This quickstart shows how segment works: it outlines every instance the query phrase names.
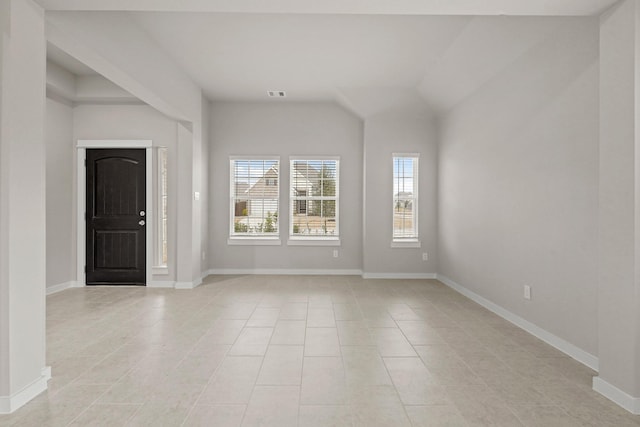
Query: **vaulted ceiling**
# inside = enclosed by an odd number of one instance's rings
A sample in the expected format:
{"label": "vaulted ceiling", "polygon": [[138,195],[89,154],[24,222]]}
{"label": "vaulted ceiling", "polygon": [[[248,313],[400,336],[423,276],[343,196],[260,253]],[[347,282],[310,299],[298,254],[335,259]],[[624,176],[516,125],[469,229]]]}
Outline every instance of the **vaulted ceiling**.
{"label": "vaulted ceiling", "polygon": [[[599,14],[616,0],[372,0],[368,1],[326,0],[322,2],[245,0],[87,0],[37,0],[48,10],[77,11],[92,14],[108,11],[134,19],[204,92],[211,100],[266,100],[268,90],[283,90],[290,100],[336,100],[364,117],[392,104],[431,108],[437,111],[446,111],[475,91],[513,61],[572,20]],[[55,49],[49,58],[77,73],[87,72]]]}

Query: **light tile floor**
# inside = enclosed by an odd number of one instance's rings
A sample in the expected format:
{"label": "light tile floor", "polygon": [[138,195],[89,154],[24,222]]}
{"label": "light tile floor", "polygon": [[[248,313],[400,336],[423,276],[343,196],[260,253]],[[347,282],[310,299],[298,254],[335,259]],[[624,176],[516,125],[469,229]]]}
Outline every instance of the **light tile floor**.
{"label": "light tile floor", "polygon": [[96,287],[67,290],[47,298],[47,359],[54,372],[47,391],[12,415],[0,416],[0,426],[143,426],[485,426],[640,426],[640,420],[591,390],[591,380],[594,372],[434,280],[364,280],[356,277],[240,276],[211,276],[196,290]]}

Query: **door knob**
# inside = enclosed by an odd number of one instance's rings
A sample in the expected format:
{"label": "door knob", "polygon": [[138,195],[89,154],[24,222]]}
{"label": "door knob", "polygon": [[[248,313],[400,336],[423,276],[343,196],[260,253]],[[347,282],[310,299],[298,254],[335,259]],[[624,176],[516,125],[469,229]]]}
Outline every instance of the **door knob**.
{"label": "door knob", "polygon": [[144,217],[146,214],[144,210],[141,210],[139,214],[141,217]]}
{"label": "door knob", "polygon": [[141,220],[137,223],[142,226],[145,225],[145,221],[143,220]]}

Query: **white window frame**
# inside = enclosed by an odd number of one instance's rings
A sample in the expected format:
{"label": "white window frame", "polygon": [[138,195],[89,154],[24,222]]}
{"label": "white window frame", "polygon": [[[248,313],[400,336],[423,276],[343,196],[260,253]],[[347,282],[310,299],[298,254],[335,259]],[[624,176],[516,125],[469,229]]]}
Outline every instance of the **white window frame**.
{"label": "white window frame", "polygon": [[[392,181],[392,202],[391,221],[391,248],[421,248],[421,243],[419,237],[419,165],[419,153],[392,153],[392,171],[391,175]],[[404,237],[397,237],[394,233],[395,197],[394,184],[393,180],[395,179],[394,172],[396,158],[408,158],[413,159],[413,218],[415,231],[414,236]]]}
{"label": "white window frame", "polygon": [[[289,203],[288,207],[289,215],[289,237],[287,243],[288,245],[303,246],[340,246],[340,156],[290,156],[289,161]],[[335,196],[331,197],[311,197],[311,199],[320,201],[331,200],[335,200],[335,217],[336,221],[335,234],[329,235],[293,235],[293,207],[297,199],[293,196],[294,170],[293,165],[295,161],[336,161],[336,183]],[[310,200],[310,195],[304,199]]]}
{"label": "white window frame", "polygon": [[[280,190],[281,164],[279,156],[254,156],[249,155],[245,156],[229,156],[229,237],[227,243],[229,245],[241,245],[262,246],[281,245],[280,234]],[[278,229],[277,233],[269,234],[259,234],[249,235],[235,234],[234,226],[235,208],[235,169],[234,165],[236,161],[273,161],[277,162],[278,170],[278,178],[275,187],[277,188],[278,224]]]}
{"label": "white window frame", "polygon": [[[163,218],[164,203],[168,203],[168,148],[160,145],[156,150],[156,169],[155,167],[156,191],[156,229],[154,251],[154,259],[153,274],[164,275],[168,275],[168,253],[166,263],[163,259],[163,246],[166,242],[168,252],[168,223],[165,229],[163,222],[168,218]],[[167,179],[163,181],[163,175],[167,175]],[[164,163],[162,159],[166,159],[166,168]],[[167,200],[164,199],[166,195]]]}

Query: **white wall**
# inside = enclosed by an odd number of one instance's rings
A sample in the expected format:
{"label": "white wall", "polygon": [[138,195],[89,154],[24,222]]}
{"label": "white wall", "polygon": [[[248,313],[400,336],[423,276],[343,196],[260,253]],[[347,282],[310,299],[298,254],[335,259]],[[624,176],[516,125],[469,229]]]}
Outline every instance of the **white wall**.
{"label": "white wall", "polygon": [[200,189],[201,231],[200,248],[201,254],[204,253],[204,259],[201,258],[201,269],[203,273],[210,269],[209,262],[209,203],[209,159],[210,141],[211,103],[204,96],[202,99],[202,143],[200,164],[202,169],[200,184]]}
{"label": "white wall", "polygon": [[73,187],[75,164],[73,160],[74,145],[73,138],[73,108],[69,105],[47,98],[46,107],[45,140],[46,150],[46,222],[47,238],[46,283],[47,287],[62,285],[75,280],[75,269],[76,259],[74,255],[75,251],[75,224],[73,220],[75,209]]}
{"label": "white wall", "polygon": [[[234,269],[253,270],[257,269],[318,270],[361,270],[362,253],[362,124],[360,120],[333,103],[275,103],[212,103],[211,116],[210,179],[209,226],[210,230],[209,263],[212,269]],[[287,245],[289,219],[288,208],[289,159],[291,155],[340,156],[340,225],[341,243],[339,258],[332,257],[334,247],[304,247]],[[282,246],[227,246],[229,230],[229,159],[230,155],[280,156],[280,213],[279,217],[282,242]]]}
{"label": "white wall", "polygon": [[190,202],[176,204],[176,239],[183,250],[176,253],[179,260],[176,278],[182,286],[189,287],[199,280],[201,269],[200,246],[202,226],[201,212],[193,198],[193,193],[197,191],[205,177],[200,169],[200,158],[194,157],[199,155],[204,142],[203,137],[202,109],[203,103],[202,92],[175,60],[159,47],[155,41],[137,24],[131,15],[105,12],[98,13],[66,12],[51,12],[47,12],[47,40],[51,43],[87,65],[106,78],[126,91],[169,117],[184,122],[191,132],[191,140],[181,145],[181,155],[189,157],[189,165],[173,172],[178,176],[180,193],[189,195]]}
{"label": "white wall", "polygon": [[[9,246],[4,242],[0,242],[0,343],[4,345],[9,339],[10,318],[8,310],[8,303],[11,290],[8,282],[9,278],[8,271],[8,254]],[[4,47],[9,36],[11,17],[10,4],[6,2],[0,5],[0,107],[0,118],[4,118],[9,105],[4,100],[6,91],[4,85],[8,78],[4,70],[10,59],[8,49]],[[11,366],[8,348],[0,349],[0,377],[5,379],[0,382],[0,396],[7,396],[11,391],[9,380]],[[8,188],[8,159],[3,160],[5,150],[1,134],[7,131],[2,129],[2,124],[0,120],[0,189],[4,193]],[[4,237],[9,225],[8,208],[5,204],[8,200],[7,195],[0,193],[0,237]]]}
{"label": "white wall", "polygon": [[[616,398],[626,395],[636,398],[635,412],[640,414],[640,180],[638,156],[640,149],[640,94],[638,81],[640,49],[640,3],[634,0],[626,0],[619,3],[601,17],[600,46],[600,159],[599,262],[599,280],[598,311],[599,329],[598,342],[600,367],[598,378],[594,379],[594,388],[611,398],[610,390],[617,388],[621,392]],[[632,410],[628,401],[616,399],[618,403]]]}
{"label": "white wall", "polygon": [[63,12],[49,11],[46,16],[47,22],[47,40],[87,65],[126,91],[171,117],[195,122],[200,120],[201,92],[180,67],[166,52],[162,50],[148,34],[136,24],[131,15],[106,12],[95,13],[85,12]]}
{"label": "white wall", "polygon": [[[461,285],[592,354],[597,352],[598,181],[598,23],[596,19],[578,19],[566,23],[547,39],[534,47],[443,118],[439,151],[439,235],[438,250],[439,272]],[[523,300],[523,287],[526,283],[532,287],[532,300]]]}
{"label": "white wall", "polygon": [[177,205],[178,225],[175,243],[176,255],[176,280],[179,285],[187,287],[194,279],[197,268],[194,264],[200,258],[192,259],[197,252],[195,248],[196,244],[192,238],[196,225],[194,216],[196,212],[193,191],[195,190],[194,185],[197,174],[194,170],[196,165],[193,165],[195,140],[191,128],[180,122],[177,126],[177,145],[180,149],[176,154],[176,171],[177,185],[175,193]]}
{"label": "white wall", "polygon": [[[154,146],[163,146],[168,148],[168,231],[169,245],[168,262],[169,276],[154,275],[153,281],[176,281],[176,225],[177,205],[176,201],[177,191],[177,164],[178,148],[176,143],[177,135],[177,122],[165,116],[149,106],[141,105],[79,105],[74,108],[74,143],[81,139],[139,139],[152,140]],[[74,198],[74,207],[76,202]]]}
{"label": "white wall", "polygon": [[[401,276],[424,277],[424,275],[437,273],[437,223],[436,219],[437,211],[436,183],[437,173],[437,138],[434,121],[429,112],[422,109],[393,109],[367,118],[365,122],[364,140],[365,146],[364,166],[365,170],[365,225],[363,251],[363,270],[366,276]],[[392,197],[393,193],[392,180],[392,153],[419,153],[418,218],[420,248],[391,248],[392,234]],[[428,262],[422,261],[422,255],[425,251],[428,255]]]}
{"label": "white wall", "polygon": [[44,141],[46,73],[45,57],[46,49],[44,34],[44,11],[32,1],[0,1],[0,51],[2,70],[0,74],[1,97],[0,118],[0,412],[11,412],[46,388],[45,359],[45,309],[46,253],[45,146]]}
{"label": "white wall", "polygon": [[70,72],[54,63],[47,60],[46,68],[47,78],[46,76],[47,92],[47,96],[51,97],[54,96],[62,97],[65,99],[73,99],[76,95],[76,76]]}
{"label": "white wall", "polygon": [[[208,269],[206,260],[208,231],[208,159],[210,108],[210,103],[203,94],[201,98],[201,115],[199,131],[194,133],[192,137],[193,142],[192,165],[188,170],[192,170],[192,176],[193,182],[192,187],[194,194],[190,194],[193,207],[192,218],[193,235],[191,265],[192,263],[191,283],[199,282]],[[198,193],[198,200],[196,200],[195,193]]]}

